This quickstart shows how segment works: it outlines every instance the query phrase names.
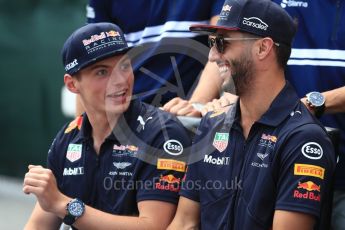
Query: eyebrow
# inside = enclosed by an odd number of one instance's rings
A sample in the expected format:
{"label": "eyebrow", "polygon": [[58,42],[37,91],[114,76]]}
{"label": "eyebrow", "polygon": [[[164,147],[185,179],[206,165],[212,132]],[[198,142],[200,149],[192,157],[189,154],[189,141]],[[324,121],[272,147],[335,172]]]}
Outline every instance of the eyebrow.
{"label": "eyebrow", "polygon": [[108,68],[109,66],[108,65],[100,64],[95,64],[95,65],[90,67],[90,69],[91,71],[96,69],[99,68]]}

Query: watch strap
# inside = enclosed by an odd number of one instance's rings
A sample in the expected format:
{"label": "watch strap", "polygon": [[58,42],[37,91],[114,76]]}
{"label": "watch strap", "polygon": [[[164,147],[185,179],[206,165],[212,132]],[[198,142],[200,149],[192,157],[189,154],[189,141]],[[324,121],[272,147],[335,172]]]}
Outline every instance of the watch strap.
{"label": "watch strap", "polygon": [[63,222],[63,223],[70,226],[75,222],[77,218],[69,214],[68,214],[64,217]]}
{"label": "watch strap", "polygon": [[323,114],[325,110],[325,104],[321,105],[323,106],[315,107],[314,110],[315,112],[314,113],[317,118],[320,118]]}

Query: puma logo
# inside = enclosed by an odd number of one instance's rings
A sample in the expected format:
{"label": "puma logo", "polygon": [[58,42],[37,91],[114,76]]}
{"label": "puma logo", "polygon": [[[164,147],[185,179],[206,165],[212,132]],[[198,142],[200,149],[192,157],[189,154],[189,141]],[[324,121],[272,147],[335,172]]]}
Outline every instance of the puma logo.
{"label": "puma logo", "polygon": [[137,121],[139,121],[141,127],[137,129],[140,129],[138,131],[142,128],[143,131],[145,127],[145,126],[148,121],[152,119],[152,117],[148,117],[145,121],[144,119],[140,114],[137,119]]}

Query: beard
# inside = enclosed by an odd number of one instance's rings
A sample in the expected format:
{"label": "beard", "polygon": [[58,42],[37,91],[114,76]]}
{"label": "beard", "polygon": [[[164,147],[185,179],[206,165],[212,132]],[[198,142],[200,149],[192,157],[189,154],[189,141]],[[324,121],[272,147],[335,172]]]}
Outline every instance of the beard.
{"label": "beard", "polygon": [[231,68],[231,77],[224,81],[222,88],[225,92],[233,92],[235,87],[235,89],[236,95],[241,96],[249,87],[252,82],[253,76],[253,61],[250,55],[249,50],[246,51],[241,57],[237,59],[229,60],[229,61]]}

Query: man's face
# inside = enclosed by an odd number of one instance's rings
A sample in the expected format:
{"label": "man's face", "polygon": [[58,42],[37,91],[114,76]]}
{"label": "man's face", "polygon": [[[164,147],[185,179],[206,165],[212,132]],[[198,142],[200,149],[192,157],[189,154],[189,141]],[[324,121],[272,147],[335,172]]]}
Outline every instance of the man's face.
{"label": "man's face", "polygon": [[85,107],[88,112],[102,113],[106,113],[114,115],[118,114],[119,115],[127,110],[131,100],[134,78],[130,60],[126,55],[118,55],[98,62],[81,70],[79,74],[79,79],[77,82],[77,86]]}
{"label": "man's face", "polygon": [[[222,31],[216,35],[225,38],[236,39],[233,41],[223,41],[223,53],[220,53],[217,48],[213,46],[210,51],[209,57],[209,61],[216,62],[219,68],[220,73],[220,77],[223,79],[223,83],[222,87],[225,92],[229,92],[229,91],[234,83],[237,95],[242,95],[251,83],[253,78],[253,68],[252,47],[252,43],[256,40],[240,40],[247,37],[243,34],[239,32],[227,32],[221,33]],[[213,38],[216,36],[211,36],[209,37]]]}

